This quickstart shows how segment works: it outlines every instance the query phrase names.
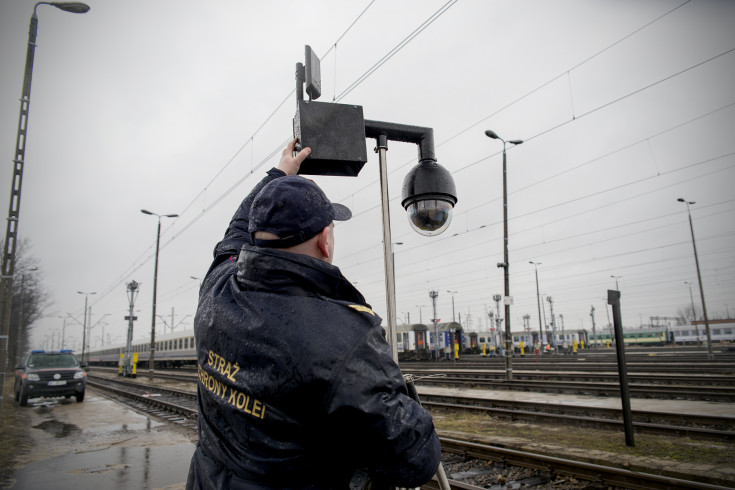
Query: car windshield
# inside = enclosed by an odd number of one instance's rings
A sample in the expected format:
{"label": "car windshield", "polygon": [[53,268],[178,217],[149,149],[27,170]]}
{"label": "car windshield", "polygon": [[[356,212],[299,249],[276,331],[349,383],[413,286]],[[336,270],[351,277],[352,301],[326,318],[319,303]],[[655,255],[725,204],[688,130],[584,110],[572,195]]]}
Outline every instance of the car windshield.
{"label": "car windshield", "polygon": [[77,367],[78,364],[74,354],[46,354],[44,355],[31,355],[28,361],[28,367],[37,368],[70,368]]}

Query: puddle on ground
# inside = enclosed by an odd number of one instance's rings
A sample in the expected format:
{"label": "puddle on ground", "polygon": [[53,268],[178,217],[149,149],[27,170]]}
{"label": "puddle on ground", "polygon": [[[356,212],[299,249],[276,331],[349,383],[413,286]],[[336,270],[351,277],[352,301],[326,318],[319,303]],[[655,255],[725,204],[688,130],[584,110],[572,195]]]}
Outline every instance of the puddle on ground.
{"label": "puddle on ground", "polygon": [[111,488],[117,490],[163,489],[184,489],[194,448],[193,444],[187,443],[173,446],[147,447],[111,447],[97,451],[85,453],[70,453],[34,462],[16,470],[14,474],[15,484],[14,488],[22,489],[41,488],[84,490],[97,490]]}
{"label": "puddle on ground", "polygon": [[33,427],[35,428],[43,430],[51,434],[57,438],[62,438],[77,434],[81,432],[81,429],[74,425],[61,422],[54,420],[47,420]]}

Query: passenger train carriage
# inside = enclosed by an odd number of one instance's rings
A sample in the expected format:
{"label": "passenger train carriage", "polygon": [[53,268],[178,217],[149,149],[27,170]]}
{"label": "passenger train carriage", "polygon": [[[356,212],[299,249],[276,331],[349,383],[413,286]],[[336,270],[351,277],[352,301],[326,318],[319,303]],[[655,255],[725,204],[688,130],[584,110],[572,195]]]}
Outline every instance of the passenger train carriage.
{"label": "passenger train carriage", "polygon": [[[196,365],[196,349],[194,339],[194,329],[189,329],[183,331],[157,335],[155,348],[154,361],[157,368],[168,368]],[[125,343],[111,347],[107,347],[96,350],[90,351],[88,361],[90,365],[105,366],[118,366],[121,358],[125,351]],[[137,339],[132,342],[132,353],[138,353],[138,366],[147,366],[150,355],[150,339]]]}
{"label": "passenger train carriage", "polygon": [[[437,348],[436,337],[438,332],[438,349],[442,357],[454,355],[454,345],[458,343],[460,353],[465,354],[491,353],[493,347],[497,349],[503,346],[503,333],[496,330],[486,330],[466,333],[461,324],[454,322],[439,323],[434,332],[434,325],[418,324],[398,325],[396,337],[399,360],[420,359],[430,359]],[[649,346],[705,343],[707,339],[703,321],[695,321],[690,325],[652,327],[624,330],[625,345]],[[183,331],[159,335],[156,339],[155,363],[157,368],[196,366],[196,354],[193,328]],[[545,331],[541,334],[541,348],[545,347],[554,336],[554,343],[558,348],[570,349],[575,341],[579,346],[583,341],[585,347],[597,344],[604,347],[612,344],[612,333],[607,326],[602,326],[593,333],[585,329],[557,331],[555,336]],[[88,355],[89,365],[118,366],[125,349],[124,343],[114,346],[90,351]],[[709,320],[711,339],[717,343],[729,343],[735,341],[735,320]],[[522,342],[525,353],[531,353],[539,337],[539,332],[532,329],[528,331],[512,332],[514,350],[518,354]],[[138,366],[147,366],[150,352],[150,339],[137,339],[132,342],[132,353],[138,353]]]}

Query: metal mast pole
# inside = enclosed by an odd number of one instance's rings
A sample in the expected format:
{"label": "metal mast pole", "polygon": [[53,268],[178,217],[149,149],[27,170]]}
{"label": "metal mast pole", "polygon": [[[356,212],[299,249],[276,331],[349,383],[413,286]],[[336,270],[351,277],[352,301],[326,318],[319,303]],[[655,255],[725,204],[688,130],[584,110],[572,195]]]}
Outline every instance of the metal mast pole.
{"label": "metal mast pole", "polygon": [[86,341],[87,325],[87,311],[88,297],[85,293],[85,304],[84,308],[83,327],[82,351],[82,361],[85,361],[86,345],[87,345]]}
{"label": "metal mast pole", "polygon": [[712,347],[710,326],[709,324],[702,282],[695,237],[692,218],[690,208],[690,204],[694,204],[694,202],[687,201],[680,197],[678,200],[686,203],[687,207],[689,221],[693,247],[698,280],[702,305],[707,339],[707,354],[709,360],[714,358]]}
{"label": "metal mast pole", "polygon": [[433,318],[435,337],[436,346],[435,355],[435,360],[439,360],[440,356],[439,345],[438,324],[436,312],[436,300],[438,296],[438,291],[432,290],[430,293],[430,298],[432,299],[433,309]]}
{"label": "metal mast pole", "polygon": [[[15,254],[19,215],[24,159],[32,74],[36,42],[38,19],[34,8],[30,23],[26,61],[23,85],[20,103],[20,111],[16,142],[16,148],[13,160],[14,164],[13,175],[10,192],[10,199],[2,261],[2,268],[0,277],[2,281],[2,322],[0,326],[0,341],[2,345],[0,352],[0,390],[4,390],[5,376],[8,366],[8,353],[12,297],[12,288],[15,260]],[[0,402],[4,392],[0,391]]]}
{"label": "metal mast pole", "polygon": [[126,318],[128,321],[128,328],[126,340],[126,347],[123,362],[123,369],[122,375],[126,377],[132,376],[132,344],[134,321],[136,318],[134,315],[134,303],[137,296],[139,284],[134,280],[127,284],[127,288],[129,303],[129,314]]}
{"label": "metal mast pole", "polygon": [[594,341],[595,343],[595,347],[597,347],[597,341],[596,330],[595,319],[594,315],[595,309],[593,305],[592,304],[590,314],[592,322],[593,334]]}
{"label": "metal mast pole", "polygon": [[0,402],[3,396],[8,359],[8,350],[12,299],[12,286],[15,262],[16,241],[18,234],[18,227],[23,171],[27,133],[32,76],[38,25],[38,18],[36,12],[38,5],[47,4],[71,13],[84,13],[89,10],[89,6],[80,2],[39,2],[35,5],[30,21],[26,61],[22,91],[20,102],[20,111],[16,142],[16,147],[13,160],[14,164],[10,193],[10,199],[0,276],[2,283],[2,312],[0,316],[0,370]]}
{"label": "metal mast pole", "polygon": [[160,241],[161,218],[162,217],[158,216],[157,234],[155,258],[154,271],[153,296],[152,301],[152,314],[151,333],[150,350],[148,371],[149,377],[152,378],[154,370],[155,344],[156,305],[157,289],[158,262]]}
{"label": "metal mast pole", "polygon": [[392,359],[398,363],[398,355],[396,337],[396,312],[395,289],[395,274],[392,247],[392,242],[390,224],[387,171],[387,136],[381,134],[377,138],[377,150],[379,157],[381,192],[383,240],[384,250],[384,267],[386,283],[386,302],[388,318],[388,342],[391,348]]}
{"label": "metal mast pole", "polygon": [[503,141],[503,202],[504,232],[504,261],[503,265],[504,273],[504,300],[505,342],[506,378],[509,382],[513,379],[512,368],[513,345],[512,341],[510,311],[509,263],[508,244],[508,215],[507,192],[507,173],[506,150],[505,141]]}
{"label": "metal mast pole", "polygon": [[543,344],[543,334],[542,319],[541,306],[539,286],[538,275],[538,271],[537,267],[538,263],[534,262],[530,262],[535,265],[535,272],[537,292],[538,319],[539,321],[539,344],[542,348]]}
{"label": "metal mast pole", "polygon": [[552,330],[552,338],[551,345],[555,352],[557,347],[556,340],[556,331],[555,318],[553,310],[553,299],[550,295],[546,298],[550,305],[550,310]]}

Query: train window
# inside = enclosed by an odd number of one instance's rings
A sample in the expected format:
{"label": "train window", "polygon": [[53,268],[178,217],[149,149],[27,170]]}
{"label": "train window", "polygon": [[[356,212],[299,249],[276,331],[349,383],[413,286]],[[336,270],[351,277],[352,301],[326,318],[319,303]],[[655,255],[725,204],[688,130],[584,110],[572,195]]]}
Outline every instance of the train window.
{"label": "train window", "polygon": [[725,329],[725,335],[732,335],[732,329]]}
{"label": "train window", "polygon": [[179,339],[179,349],[182,349],[183,347],[183,339]]}
{"label": "train window", "polygon": [[714,329],[713,332],[714,335],[721,335],[721,329]]}

